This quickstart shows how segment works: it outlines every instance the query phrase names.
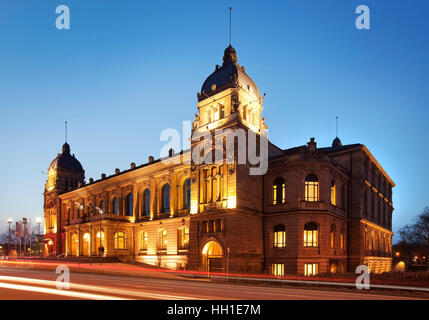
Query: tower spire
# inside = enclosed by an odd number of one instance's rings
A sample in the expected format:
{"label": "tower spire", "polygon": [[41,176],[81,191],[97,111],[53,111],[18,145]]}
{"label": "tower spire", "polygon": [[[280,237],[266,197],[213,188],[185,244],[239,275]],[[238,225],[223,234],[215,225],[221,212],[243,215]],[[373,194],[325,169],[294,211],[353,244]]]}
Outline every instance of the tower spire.
{"label": "tower spire", "polygon": [[67,143],[67,121],[65,121],[65,143]]}

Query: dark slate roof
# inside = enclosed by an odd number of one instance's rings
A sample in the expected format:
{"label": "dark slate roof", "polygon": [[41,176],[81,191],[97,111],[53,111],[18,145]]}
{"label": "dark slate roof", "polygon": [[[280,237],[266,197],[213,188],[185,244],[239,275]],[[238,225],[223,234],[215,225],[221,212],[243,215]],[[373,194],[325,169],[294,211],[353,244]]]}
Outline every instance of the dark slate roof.
{"label": "dark slate roof", "polygon": [[62,153],[57,156],[51,163],[48,170],[54,169],[78,171],[79,172],[84,172],[83,168],[80,162],[76,159],[74,155],[71,155],[70,151],[70,147],[68,143],[65,143],[62,148]]}
{"label": "dark slate roof", "polygon": [[[225,49],[222,67],[216,66],[216,70],[207,78],[203,84],[201,91],[200,100],[203,100],[219,92],[229,88],[236,88],[240,86],[252,92],[257,97],[259,97],[259,90],[254,82],[246,73],[243,67],[236,63],[238,59],[235,50],[232,46]],[[213,85],[216,85],[215,90],[211,90]]]}
{"label": "dark slate roof", "polygon": [[[317,148],[317,151],[327,153],[327,154],[345,151],[360,147],[363,147],[363,145],[358,143],[359,144],[354,144],[344,145],[332,147]],[[282,155],[276,156],[271,159],[273,159],[281,157],[287,155],[291,155],[299,153],[302,148],[307,148],[307,146],[306,145],[302,145],[300,146],[294,147],[287,149],[283,149],[282,151]]]}

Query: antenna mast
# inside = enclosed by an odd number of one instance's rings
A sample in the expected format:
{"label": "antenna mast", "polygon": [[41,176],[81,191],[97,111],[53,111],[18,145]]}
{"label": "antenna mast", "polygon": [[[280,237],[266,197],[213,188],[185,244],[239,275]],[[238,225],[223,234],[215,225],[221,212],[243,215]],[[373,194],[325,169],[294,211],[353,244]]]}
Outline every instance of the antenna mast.
{"label": "antenna mast", "polygon": [[340,117],[336,116],[336,137],[338,137],[338,118]]}
{"label": "antenna mast", "polygon": [[232,8],[230,5],[229,9],[230,13],[230,19],[229,34],[229,45],[231,45],[232,41],[231,42],[232,34]]}

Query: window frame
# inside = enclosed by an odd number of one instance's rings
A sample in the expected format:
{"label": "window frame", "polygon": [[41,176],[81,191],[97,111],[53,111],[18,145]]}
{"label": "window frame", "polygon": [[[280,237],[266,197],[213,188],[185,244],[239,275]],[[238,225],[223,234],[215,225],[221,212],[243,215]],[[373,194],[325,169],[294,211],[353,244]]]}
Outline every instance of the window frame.
{"label": "window frame", "polygon": [[284,225],[282,224],[280,225],[278,225],[273,228],[273,247],[276,248],[282,248],[286,247],[286,230]]}
{"label": "window frame", "polygon": [[319,202],[320,196],[319,180],[318,177],[314,174],[310,174],[306,176],[305,181],[305,201],[308,202]]}
{"label": "window frame", "polygon": [[318,232],[318,228],[319,229],[317,224],[313,222],[309,222],[304,225],[304,237],[303,241],[304,247],[315,248],[319,246]]}
{"label": "window frame", "polygon": [[[114,249],[117,250],[128,250],[128,237],[125,231],[119,231],[115,233],[114,238]],[[123,244],[123,248],[119,245],[122,243]],[[122,241],[122,242],[119,241],[123,240]]]}
{"label": "window frame", "polygon": [[279,177],[274,180],[272,188],[272,197],[273,197],[272,201],[273,205],[285,204],[286,200],[286,194],[285,181],[286,180],[281,177]]}

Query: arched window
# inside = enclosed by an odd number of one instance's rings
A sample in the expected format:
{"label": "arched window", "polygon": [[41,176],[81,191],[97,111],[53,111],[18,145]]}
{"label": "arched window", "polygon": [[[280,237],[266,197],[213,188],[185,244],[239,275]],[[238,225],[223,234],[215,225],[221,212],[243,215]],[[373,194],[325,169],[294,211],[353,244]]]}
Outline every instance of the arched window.
{"label": "arched window", "polygon": [[116,234],[115,232],[114,243],[114,249],[120,250],[124,250],[128,248],[128,239],[126,233],[122,232],[117,232]]}
{"label": "arched window", "polygon": [[285,203],[285,198],[286,194],[285,187],[285,180],[282,178],[278,178],[274,181],[273,186],[273,205],[281,204]]}
{"label": "arched window", "polygon": [[311,202],[315,202],[319,201],[319,184],[317,176],[313,174],[311,174],[306,177],[305,182],[305,201]]}
{"label": "arched window", "polygon": [[104,202],[102,199],[99,204],[99,209],[102,211],[98,213],[104,213],[105,209],[104,211]]}
{"label": "arched window", "polygon": [[163,188],[162,189],[162,212],[166,213],[170,212],[170,188],[169,184],[165,184]]}
{"label": "arched window", "polygon": [[331,186],[331,205],[336,206],[337,202],[336,201],[336,186],[334,181],[332,181]]}
{"label": "arched window", "polygon": [[118,212],[118,198],[116,197],[115,196],[112,202],[113,214],[116,214],[117,216]]}
{"label": "arched window", "polygon": [[285,226],[283,225],[278,225],[273,228],[274,236],[274,244],[273,244],[275,248],[285,247],[286,245],[286,237]]}
{"label": "arched window", "polygon": [[221,105],[219,105],[220,120],[221,118],[222,120],[225,116],[225,106]]}
{"label": "arched window", "polygon": [[335,246],[335,234],[336,228],[334,224],[332,224],[331,227],[330,242],[331,248],[334,248]]}
{"label": "arched window", "polygon": [[141,232],[141,250],[142,250],[146,251],[148,247],[148,233],[146,232]]}
{"label": "arched window", "polygon": [[188,209],[190,208],[191,194],[191,181],[190,179],[186,179],[183,185],[183,207],[184,209]]}
{"label": "arched window", "polygon": [[318,228],[316,224],[312,222],[305,224],[304,229],[304,247],[317,247],[318,245]]}
{"label": "arched window", "polygon": [[183,227],[185,228],[178,229],[178,239],[179,249],[187,249],[189,245],[189,228],[187,227]]}
{"label": "arched window", "polygon": [[151,190],[147,189],[144,191],[143,198],[143,211],[144,215],[148,216],[150,213],[150,191]]}
{"label": "arched window", "polygon": [[342,227],[340,237],[340,247],[343,251],[344,247],[344,230]]}
{"label": "arched window", "polygon": [[167,237],[167,231],[165,230],[160,230],[158,233],[158,250],[167,250],[167,242],[168,244]]}
{"label": "arched window", "polygon": [[133,216],[133,194],[131,193],[130,192],[127,196],[127,209],[126,211],[128,216]]}

